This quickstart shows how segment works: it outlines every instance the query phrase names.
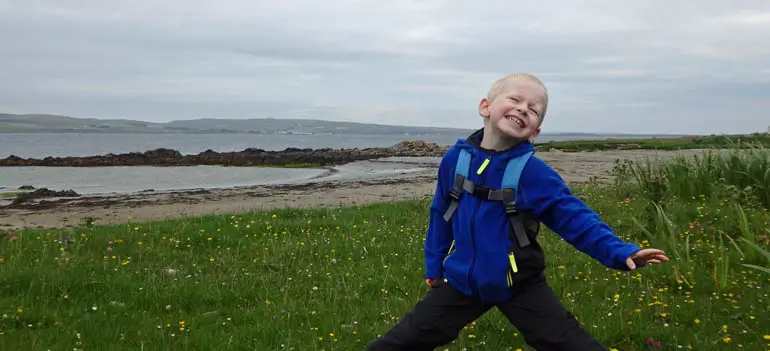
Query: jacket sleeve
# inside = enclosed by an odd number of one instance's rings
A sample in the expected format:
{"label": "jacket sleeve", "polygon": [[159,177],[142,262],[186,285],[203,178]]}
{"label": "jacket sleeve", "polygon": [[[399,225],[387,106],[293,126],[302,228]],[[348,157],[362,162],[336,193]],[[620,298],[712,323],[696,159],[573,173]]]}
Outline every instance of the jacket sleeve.
{"label": "jacket sleeve", "polygon": [[575,248],[587,254],[607,267],[619,270],[629,270],[625,262],[628,257],[640,249],[637,245],[623,242],[611,229],[607,224],[602,221],[597,213],[576,197],[572,193],[558,173],[538,158],[532,157],[524,169],[520,180],[518,200],[522,209],[530,210],[541,219],[542,223],[560,236]]}
{"label": "jacket sleeve", "polygon": [[452,186],[454,170],[453,161],[458,156],[454,149],[450,149],[444,156],[441,161],[438,169],[437,182],[433,199],[430,206],[428,227],[424,244],[424,249],[426,270],[425,279],[438,279],[443,278],[443,261],[448,251],[452,239],[451,224],[443,220],[443,216],[450,203],[449,191]]}

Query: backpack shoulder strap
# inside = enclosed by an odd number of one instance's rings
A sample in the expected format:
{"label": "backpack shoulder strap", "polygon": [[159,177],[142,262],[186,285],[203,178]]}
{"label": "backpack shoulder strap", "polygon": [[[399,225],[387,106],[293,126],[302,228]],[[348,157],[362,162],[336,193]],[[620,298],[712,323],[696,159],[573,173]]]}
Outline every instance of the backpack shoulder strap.
{"label": "backpack shoulder strap", "polygon": [[461,175],[465,178],[469,177],[468,176],[471,156],[469,152],[465,149],[461,149],[458,158],[455,171],[455,175]]}
{"label": "backpack shoulder strap", "polygon": [[450,205],[449,206],[443,217],[445,221],[449,221],[457,208],[461,194],[467,187],[474,185],[467,180],[470,166],[471,154],[466,150],[461,148],[458,158],[455,169],[454,183],[449,195],[451,199]]}
{"label": "backpack shoulder strap", "polygon": [[514,194],[518,193],[518,186],[520,178],[522,172],[524,167],[533,153],[530,151],[509,161],[506,167],[502,182],[501,189],[512,189]]}
{"label": "backpack shoulder strap", "polygon": [[518,194],[520,177],[524,167],[533,153],[531,151],[508,161],[502,181],[501,191],[503,192],[502,201],[505,208],[505,212],[510,222],[512,231],[521,247],[525,247],[529,245],[530,241],[524,228],[523,219],[519,214],[516,202],[516,198]]}

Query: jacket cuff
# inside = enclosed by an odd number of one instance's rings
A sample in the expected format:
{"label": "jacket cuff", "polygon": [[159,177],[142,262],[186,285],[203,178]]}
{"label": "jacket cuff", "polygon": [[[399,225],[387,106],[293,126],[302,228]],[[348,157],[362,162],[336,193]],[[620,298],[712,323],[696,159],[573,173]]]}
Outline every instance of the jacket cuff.
{"label": "jacket cuff", "polygon": [[[615,263],[616,267],[615,268],[619,270],[626,271],[632,270],[626,265],[626,260],[635,253],[642,249],[636,244],[628,243],[620,250],[615,255],[616,259]],[[641,267],[639,264],[637,268]]]}
{"label": "jacket cuff", "polygon": [[439,265],[440,266],[428,266],[425,274],[425,279],[443,279],[443,267]]}

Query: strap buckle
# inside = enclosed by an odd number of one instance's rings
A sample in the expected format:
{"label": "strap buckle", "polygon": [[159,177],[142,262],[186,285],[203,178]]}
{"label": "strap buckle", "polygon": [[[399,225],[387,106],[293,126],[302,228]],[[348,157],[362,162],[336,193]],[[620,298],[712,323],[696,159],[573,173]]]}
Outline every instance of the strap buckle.
{"label": "strap buckle", "polygon": [[449,195],[455,200],[459,201],[461,195],[463,191],[463,185],[465,182],[465,178],[464,176],[460,174],[456,174],[455,177],[454,183]]}
{"label": "strap buckle", "polygon": [[501,190],[502,192],[502,201],[505,209],[505,213],[510,216],[514,216],[518,214],[517,204],[516,202],[514,190],[511,188],[505,188]]}

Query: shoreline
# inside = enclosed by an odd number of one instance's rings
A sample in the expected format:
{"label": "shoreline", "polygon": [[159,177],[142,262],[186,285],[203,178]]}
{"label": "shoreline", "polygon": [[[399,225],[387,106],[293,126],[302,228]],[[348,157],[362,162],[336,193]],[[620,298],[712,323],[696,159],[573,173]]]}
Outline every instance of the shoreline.
{"label": "shoreline", "polygon": [[[38,227],[47,228],[80,226],[92,221],[95,225],[110,225],[208,215],[236,213],[285,207],[304,208],[324,206],[343,206],[431,197],[435,190],[436,170],[441,157],[395,157],[370,160],[363,162],[410,163],[418,167],[415,171],[359,178],[334,178],[335,173],[328,177],[291,183],[204,189],[195,189],[80,196],[81,197],[35,199],[25,208],[0,207],[0,230],[15,230]],[[611,171],[618,160],[634,159],[665,158],[681,155],[687,156],[698,155],[707,150],[689,150],[670,151],[648,150],[620,150],[572,153],[554,151],[548,152],[538,152],[537,156],[554,168],[567,183],[606,182],[611,181]]]}
{"label": "shoreline", "polygon": [[138,221],[148,221],[200,216],[211,214],[236,213],[280,207],[306,207],[351,205],[382,201],[410,199],[433,193],[434,171],[428,170],[397,175],[385,178],[322,180],[282,184],[203,189],[186,189],[163,191],[92,195],[76,197],[37,199],[22,208],[0,208],[0,231],[7,229],[70,227],[83,225],[93,220],[97,225],[123,224]]}

